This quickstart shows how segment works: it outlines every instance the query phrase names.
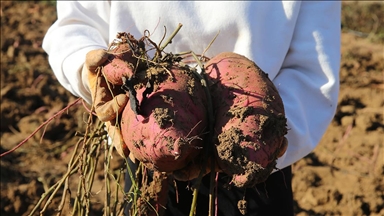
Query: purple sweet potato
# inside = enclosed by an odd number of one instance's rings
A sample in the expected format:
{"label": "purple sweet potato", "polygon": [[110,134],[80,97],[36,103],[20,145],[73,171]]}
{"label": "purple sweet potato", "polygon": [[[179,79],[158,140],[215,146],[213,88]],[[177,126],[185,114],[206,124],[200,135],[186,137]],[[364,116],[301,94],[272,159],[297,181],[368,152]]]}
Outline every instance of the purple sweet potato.
{"label": "purple sweet potato", "polygon": [[137,63],[137,58],[132,56],[132,51],[127,43],[121,43],[116,48],[109,50],[109,55],[108,59],[103,67],[103,73],[107,80],[111,83],[115,85],[123,85],[122,77],[130,77],[133,73]]}
{"label": "purple sweet potato", "polygon": [[203,136],[207,128],[206,100],[206,96],[200,81],[192,73],[189,67],[176,64],[172,64],[168,69],[161,67],[151,67],[146,70],[146,74],[151,74],[152,79],[158,80],[154,84],[154,90],[147,97],[143,97],[143,93],[146,89],[144,85],[136,85],[137,99],[139,103],[139,114],[135,113],[130,106],[126,106],[123,112],[121,123],[121,127],[124,141],[136,159],[144,163],[148,168],[163,172],[171,172],[185,167],[201,150],[203,146]]}
{"label": "purple sweet potato", "polygon": [[285,152],[287,142],[284,136],[287,132],[286,125],[286,121],[283,103],[278,91],[267,75],[253,62],[244,56],[234,53],[227,52],[221,53],[210,60],[206,64],[206,72],[211,83],[210,86],[215,112],[215,137],[214,142],[216,146],[217,154],[217,161],[219,166],[224,172],[232,177],[232,183],[239,187],[251,187],[258,183],[265,181],[276,165],[276,159]]}

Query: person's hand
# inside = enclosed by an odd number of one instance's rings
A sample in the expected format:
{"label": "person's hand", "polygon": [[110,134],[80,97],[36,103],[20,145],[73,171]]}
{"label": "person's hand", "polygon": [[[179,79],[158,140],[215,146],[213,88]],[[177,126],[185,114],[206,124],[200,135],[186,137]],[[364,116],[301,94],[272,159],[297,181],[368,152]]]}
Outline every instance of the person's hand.
{"label": "person's hand", "polygon": [[111,139],[113,144],[117,151],[121,156],[126,157],[129,155],[129,151],[123,141],[120,128],[119,119],[119,115],[122,111],[127,103],[129,98],[121,88],[121,86],[113,85],[108,82],[103,75],[102,70],[100,66],[104,65],[108,59],[109,54],[104,49],[99,49],[97,50],[93,50],[87,53],[85,62],[82,71],[82,77],[88,85],[91,93],[92,101],[92,105],[98,117],[101,121],[105,122],[107,131]]}
{"label": "person's hand", "polygon": [[121,91],[121,86],[112,85],[108,83],[103,74],[100,66],[104,64],[108,59],[108,53],[102,49],[94,50],[87,53],[86,58],[85,65],[84,63],[82,74],[87,76],[88,85],[91,92],[92,102],[95,109],[96,114],[101,121],[106,122],[115,119],[117,115],[121,113],[128,101],[128,97],[122,89]]}

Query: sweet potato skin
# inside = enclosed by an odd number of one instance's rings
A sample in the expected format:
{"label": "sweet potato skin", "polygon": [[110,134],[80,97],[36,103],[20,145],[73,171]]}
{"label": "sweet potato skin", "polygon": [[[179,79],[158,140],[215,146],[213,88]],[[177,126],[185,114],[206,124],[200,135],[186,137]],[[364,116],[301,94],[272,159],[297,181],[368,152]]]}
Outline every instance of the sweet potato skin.
{"label": "sweet potato skin", "polygon": [[239,187],[251,187],[258,183],[265,181],[275,166],[277,157],[285,150],[286,119],[282,100],[276,88],[267,75],[253,62],[244,56],[235,53],[227,52],[216,56],[206,63],[206,72],[210,81],[210,89],[214,106],[215,114],[215,129],[214,142],[216,146],[217,160],[219,166],[224,172],[232,177],[232,183]]}
{"label": "sweet potato skin", "polygon": [[[199,80],[189,71],[189,67],[182,67],[174,64],[168,71],[169,73],[162,71],[166,74],[167,78],[157,84],[153,92],[148,95],[145,100],[143,97],[144,87],[137,88],[137,96],[140,106],[140,112],[137,116],[132,109],[128,106],[124,109],[121,122],[121,127],[124,141],[136,159],[144,163],[150,169],[168,173],[185,167],[201,150],[203,146],[203,141],[202,137],[207,127],[206,104],[206,96]],[[158,69],[148,68],[147,73],[156,74],[152,71]]]}
{"label": "sweet potato skin", "polygon": [[131,77],[136,69],[137,71],[137,66],[138,60],[133,55],[132,51],[127,43],[122,43],[115,47],[115,48],[108,51],[109,54],[108,59],[103,66],[103,73],[107,80],[111,83],[115,85],[123,85],[122,77]]}

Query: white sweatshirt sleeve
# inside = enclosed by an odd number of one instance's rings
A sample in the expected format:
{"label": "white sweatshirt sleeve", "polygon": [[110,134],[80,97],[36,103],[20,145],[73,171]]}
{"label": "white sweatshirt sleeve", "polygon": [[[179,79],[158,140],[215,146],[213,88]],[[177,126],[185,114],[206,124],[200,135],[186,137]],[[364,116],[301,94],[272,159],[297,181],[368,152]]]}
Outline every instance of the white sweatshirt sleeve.
{"label": "white sweatshirt sleeve", "polygon": [[107,48],[108,43],[109,23],[109,8],[110,6],[108,2],[93,4],[92,1],[78,2],[57,1],[57,13],[58,19],[49,29],[46,34],[43,43],[43,49],[49,54],[49,61],[54,73],[61,85],[73,94],[84,99],[90,104],[91,102],[91,95],[86,83],[83,83],[81,76],[81,69],[85,59],[86,53],[91,50],[103,48]]}
{"label": "white sweatshirt sleeve", "polygon": [[341,6],[340,2],[326,1],[319,2],[305,1],[301,4],[291,42],[281,69],[273,81],[277,87],[283,100],[288,121],[288,132],[287,137],[289,141],[287,152],[282,157],[278,159],[277,168],[283,168],[292,164],[305,156],[313,150],[318,144],[329,124],[334,116],[337,104],[339,89],[340,38],[340,16]]}

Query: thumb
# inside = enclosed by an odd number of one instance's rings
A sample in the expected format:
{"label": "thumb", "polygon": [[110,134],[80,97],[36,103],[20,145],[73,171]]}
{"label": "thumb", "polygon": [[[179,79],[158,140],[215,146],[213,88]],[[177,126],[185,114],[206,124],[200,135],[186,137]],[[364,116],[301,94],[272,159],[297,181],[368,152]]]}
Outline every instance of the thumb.
{"label": "thumb", "polygon": [[87,53],[86,56],[85,64],[88,70],[92,72],[94,72],[98,66],[102,65],[105,61],[107,61],[109,55],[106,50],[102,49],[98,49],[96,50],[92,50]]}

